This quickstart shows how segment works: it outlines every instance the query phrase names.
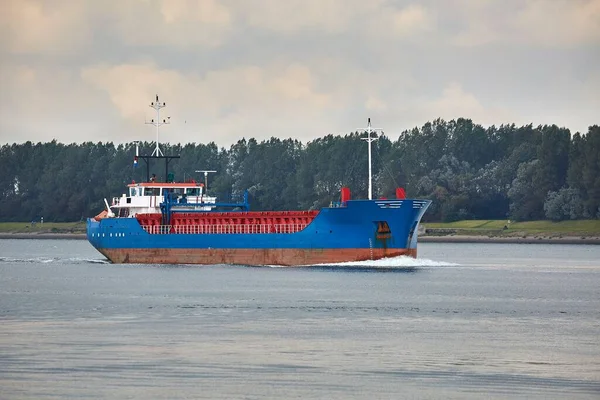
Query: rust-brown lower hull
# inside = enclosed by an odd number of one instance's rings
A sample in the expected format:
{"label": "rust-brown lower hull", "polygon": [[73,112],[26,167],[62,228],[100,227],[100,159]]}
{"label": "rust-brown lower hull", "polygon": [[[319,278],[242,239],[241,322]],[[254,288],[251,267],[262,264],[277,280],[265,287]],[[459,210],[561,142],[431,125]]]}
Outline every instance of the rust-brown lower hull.
{"label": "rust-brown lower hull", "polygon": [[202,264],[206,265],[215,264],[256,265],[272,265],[295,266],[373,260],[398,256],[405,256],[416,257],[417,249],[282,249],[97,249],[112,262],[117,263],[164,264]]}

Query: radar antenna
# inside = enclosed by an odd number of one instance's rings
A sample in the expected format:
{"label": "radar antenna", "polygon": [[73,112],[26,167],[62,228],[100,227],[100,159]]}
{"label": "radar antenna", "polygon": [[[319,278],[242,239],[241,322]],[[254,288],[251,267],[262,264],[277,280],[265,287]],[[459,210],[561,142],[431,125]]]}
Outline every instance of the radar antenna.
{"label": "radar antenna", "polygon": [[205,184],[204,188],[205,192],[207,190],[207,186],[208,174],[211,173],[215,173],[218,171],[210,170],[197,170],[194,172],[199,173],[204,173],[204,180],[205,178],[204,186]]}

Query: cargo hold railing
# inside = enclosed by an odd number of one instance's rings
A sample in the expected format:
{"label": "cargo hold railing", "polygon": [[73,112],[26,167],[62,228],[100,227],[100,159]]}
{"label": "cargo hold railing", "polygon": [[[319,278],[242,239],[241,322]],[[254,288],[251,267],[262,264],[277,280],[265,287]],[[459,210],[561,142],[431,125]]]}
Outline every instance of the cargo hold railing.
{"label": "cargo hold railing", "polygon": [[309,224],[249,224],[245,225],[223,224],[218,224],[214,225],[142,225],[143,229],[150,234],[256,234],[279,233],[296,233],[306,228]]}

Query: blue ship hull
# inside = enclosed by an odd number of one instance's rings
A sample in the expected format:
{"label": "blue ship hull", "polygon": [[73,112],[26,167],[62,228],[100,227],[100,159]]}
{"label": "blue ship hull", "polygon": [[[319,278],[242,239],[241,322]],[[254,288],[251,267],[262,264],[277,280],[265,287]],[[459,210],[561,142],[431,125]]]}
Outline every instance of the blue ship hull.
{"label": "blue ship hull", "polygon": [[[173,233],[153,234],[146,232],[136,218],[106,218],[99,220],[87,219],[87,236],[90,243],[111,261],[116,263],[187,264],[295,265],[309,265],[384,258],[405,255],[416,257],[418,224],[431,201],[403,199],[399,200],[350,200],[342,207],[323,208],[305,229],[294,233],[227,233],[177,234]],[[380,227],[383,221],[390,229],[382,233]]]}

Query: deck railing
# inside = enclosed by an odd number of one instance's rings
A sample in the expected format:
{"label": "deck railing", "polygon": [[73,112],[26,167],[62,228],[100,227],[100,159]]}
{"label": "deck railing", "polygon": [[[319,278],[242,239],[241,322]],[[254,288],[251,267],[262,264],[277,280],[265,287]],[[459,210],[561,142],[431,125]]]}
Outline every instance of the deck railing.
{"label": "deck railing", "polygon": [[150,234],[256,234],[279,233],[295,233],[304,229],[309,224],[298,223],[293,224],[246,224],[242,225],[228,224],[202,225],[142,225],[143,229]]}

